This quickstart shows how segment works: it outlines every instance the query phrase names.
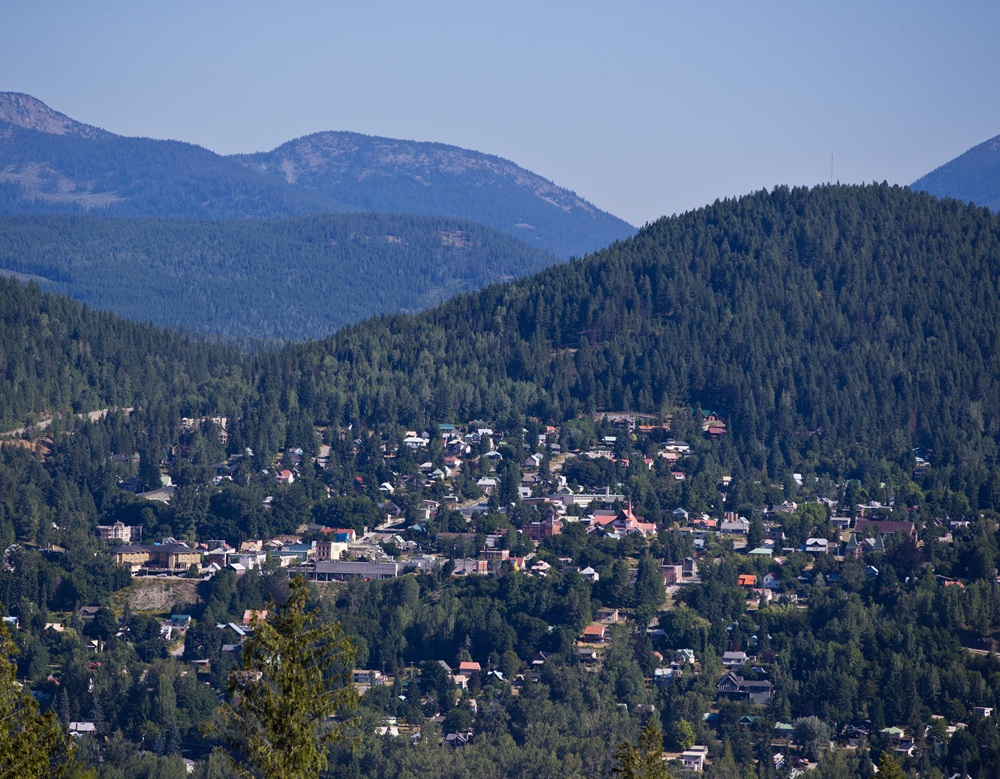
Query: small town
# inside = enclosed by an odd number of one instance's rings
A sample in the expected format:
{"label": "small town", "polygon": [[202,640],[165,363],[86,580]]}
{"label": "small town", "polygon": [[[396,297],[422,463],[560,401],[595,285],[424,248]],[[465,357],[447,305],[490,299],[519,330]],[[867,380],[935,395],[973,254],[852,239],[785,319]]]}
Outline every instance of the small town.
{"label": "small town", "polygon": [[[670,422],[628,413],[600,415],[559,428],[534,424],[512,432],[478,422],[440,425],[433,431],[401,431],[396,440],[350,440],[348,430],[310,455],[296,447],[251,477],[270,491],[260,503],[264,515],[309,481],[324,488],[309,516],[320,516],[330,502],[343,504],[343,527],[307,520],[290,532],[259,538],[148,538],[149,529],[120,520],[96,528],[105,554],[144,591],[186,582],[198,593],[239,589],[241,579],[302,577],[331,594],[355,584],[410,577],[577,580],[591,595],[586,623],[568,642],[534,641],[545,650],[476,654],[474,645],[452,654],[399,665],[352,668],[350,679],[363,700],[374,701],[382,687],[419,702],[403,717],[383,711],[374,733],[418,743],[431,732],[440,746],[460,749],[476,740],[475,716],[486,699],[524,694],[525,689],[546,679],[546,665],[568,663],[599,677],[608,658],[637,643],[645,657],[637,685],[669,696],[696,683],[705,708],[677,721],[673,752],[662,753],[674,770],[696,773],[720,759],[717,740],[726,725],[741,734],[771,728],[766,740],[775,769],[794,777],[809,769],[825,751],[876,744],[905,758],[944,748],[947,738],[968,725],[937,713],[920,733],[903,723],[878,718],[844,721],[836,731],[815,716],[790,718],[787,697],[779,699],[783,658],[760,637],[755,615],[785,608],[805,612],[811,600],[883,582],[878,565],[888,555],[917,559],[924,542],[918,535],[915,510],[887,495],[844,502],[851,485],[809,484],[797,473],[787,486],[757,485],[766,499],[739,512],[725,509],[733,480],[726,474],[699,493],[688,489],[687,462],[710,451],[726,433],[725,419],[711,412],[680,410],[687,440],[674,439]],[[239,619],[207,623],[186,613],[149,612],[145,632],[206,683],[237,663],[243,645],[269,616],[264,608],[246,608]],[[179,489],[216,492],[247,475],[248,451],[203,469],[207,483],[177,487],[170,477],[192,452],[181,442],[158,465],[160,486],[139,493],[139,455],[112,455],[123,495],[135,492],[126,515],[143,506],[168,510]],[[99,659],[111,640],[131,637],[127,619],[108,606],[92,605],[45,625],[45,632],[65,633],[73,624]],[[730,588],[743,616],[726,625],[714,625],[691,610],[688,595],[703,586],[701,571],[706,564],[719,575],[720,560],[735,575]],[[360,473],[341,477],[352,492],[337,497],[329,485],[330,462],[337,444],[357,462],[365,447],[377,451],[380,483],[368,483]],[[660,503],[655,517],[640,516],[622,488],[638,496],[637,484],[666,485],[675,503]],[[182,442],[198,429],[226,444],[225,419],[181,420]],[[971,523],[940,518],[931,521],[936,544],[948,544]],[[932,576],[935,588],[965,587],[966,582],[915,566],[913,576]],[[71,721],[70,731],[105,739],[96,722]],[[916,479],[930,468],[928,451],[913,455]],[[709,634],[721,630],[725,651],[717,653]],[[977,706],[975,716],[989,718],[993,707]],[[966,651],[987,654],[995,647],[982,644]],[[635,694],[618,701],[626,709]]]}

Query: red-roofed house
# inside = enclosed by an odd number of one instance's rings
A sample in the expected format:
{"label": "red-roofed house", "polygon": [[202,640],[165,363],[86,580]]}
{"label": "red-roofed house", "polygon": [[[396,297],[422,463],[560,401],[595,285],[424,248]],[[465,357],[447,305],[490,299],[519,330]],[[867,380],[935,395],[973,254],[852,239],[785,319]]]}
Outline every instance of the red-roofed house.
{"label": "red-roofed house", "polygon": [[634,515],[631,502],[630,500],[627,507],[621,510],[610,524],[611,528],[620,533],[640,533],[644,536],[656,535],[656,527],[655,523],[645,523],[643,517]]}
{"label": "red-roofed house", "polygon": [[606,633],[606,626],[598,624],[591,624],[584,629],[582,637],[584,641],[596,643],[604,640]]}

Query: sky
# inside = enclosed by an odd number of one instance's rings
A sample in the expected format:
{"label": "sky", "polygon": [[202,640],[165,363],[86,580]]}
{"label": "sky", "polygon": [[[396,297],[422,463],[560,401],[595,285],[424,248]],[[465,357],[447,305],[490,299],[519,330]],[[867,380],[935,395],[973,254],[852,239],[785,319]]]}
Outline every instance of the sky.
{"label": "sky", "polygon": [[221,153],[259,152],[314,131],[344,130],[389,137],[448,143],[505,157],[636,225],[774,185],[815,185],[832,181],[909,183],[1000,131],[1000,103],[995,78],[1000,72],[1000,2],[846,1],[835,2],[591,2],[587,0],[371,2],[173,0],[169,2],[0,0],[0,23],[6,32],[0,52],[0,91],[25,92],[77,120],[121,134],[190,141]]}

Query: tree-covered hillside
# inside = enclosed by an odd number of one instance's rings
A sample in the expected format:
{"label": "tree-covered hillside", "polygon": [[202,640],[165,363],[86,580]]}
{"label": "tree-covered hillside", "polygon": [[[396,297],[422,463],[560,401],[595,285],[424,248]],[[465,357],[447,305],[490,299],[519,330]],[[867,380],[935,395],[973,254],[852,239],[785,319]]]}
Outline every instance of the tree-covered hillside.
{"label": "tree-covered hillside", "polygon": [[460,292],[474,290],[493,282],[526,275],[554,263],[556,258],[484,226],[449,218],[356,213],[304,217],[280,221],[195,222],[74,217],[11,217],[0,220],[0,269],[34,278],[47,289],[130,318],[201,333],[238,339],[293,339],[325,337],[338,328],[376,314],[422,310]]}
{"label": "tree-covered hillside", "polygon": [[249,168],[361,210],[398,213],[447,214],[490,225],[519,239],[564,258],[583,255],[634,234],[634,228],[557,185],[500,157],[442,144],[389,139],[344,132],[324,132],[290,141],[269,152],[234,157]]}
{"label": "tree-covered hillside", "polygon": [[589,258],[459,298],[421,316],[383,318],[346,329],[324,342],[288,348],[279,359],[286,386],[297,386],[319,420],[416,423],[457,418],[496,418],[512,411],[549,419],[565,419],[585,411],[627,409],[658,412],[692,403],[718,410],[730,421],[730,441],[746,467],[777,474],[803,462],[843,473],[872,457],[906,458],[916,445],[932,447],[939,464],[994,462],[1000,418],[998,346],[1000,223],[987,210],[884,186],[775,189],[656,222],[634,238]]}
{"label": "tree-covered hillside", "polygon": [[178,413],[197,414],[213,409],[237,408],[248,373],[244,357],[230,347],[198,341],[148,325],[138,324],[111,314],[96,312],[63,297],[43,293],[36,287],[0,277],[0,430],[7,431],[19,423],[48,414],[80,413],[110,407],[169,405]]}
{"label": "tree-covered hillside", "polygon": [[927,192],[938,197],[950,197],[975,203],[995,211],[1000,210],[1000,135],[976,146],[919,179],[910,186],[915,190]]}

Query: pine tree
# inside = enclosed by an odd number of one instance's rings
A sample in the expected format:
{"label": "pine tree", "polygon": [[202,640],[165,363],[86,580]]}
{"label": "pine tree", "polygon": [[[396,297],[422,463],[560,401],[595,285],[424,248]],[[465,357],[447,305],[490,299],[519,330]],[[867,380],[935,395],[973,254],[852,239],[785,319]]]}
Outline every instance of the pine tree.
{"label": "pine tree", "polygon": [[291,594],[285,605],[277,608],[271,600],[267,610],[274,616],[254,624],[254,634],[243,646],[241,668],[229,675],[228,701],[219,708],[214,729],[219,734],[238,774],[256,779],[303,779],[319,775],[327,767],[326,744],[344,737],[346,722],[333,723],[333,718],[345,716],[356,705],[356,694],[350,680],[356,650],[337,623],[320,623],[316,613],[308,609],[309,590],[306,581],[300,577],[290,583]]}
{"label": "pine tree", "polygon": [[643,730],[636,745],[626,741],[621,742],[615,752],[615,764],[613,770],[616,776],[622,779],[671,779],[662,755],[662,731],[654,718],[650,718]]}
{"label": "pine tree", "polygon": [[41,714],[35,701],[16,681],[16,665],[10,660],[16,649],[5,629],[0,628],[0,779],[27,779],[33,777],[65,777],[74,765],[71,741],[52,711]]}

